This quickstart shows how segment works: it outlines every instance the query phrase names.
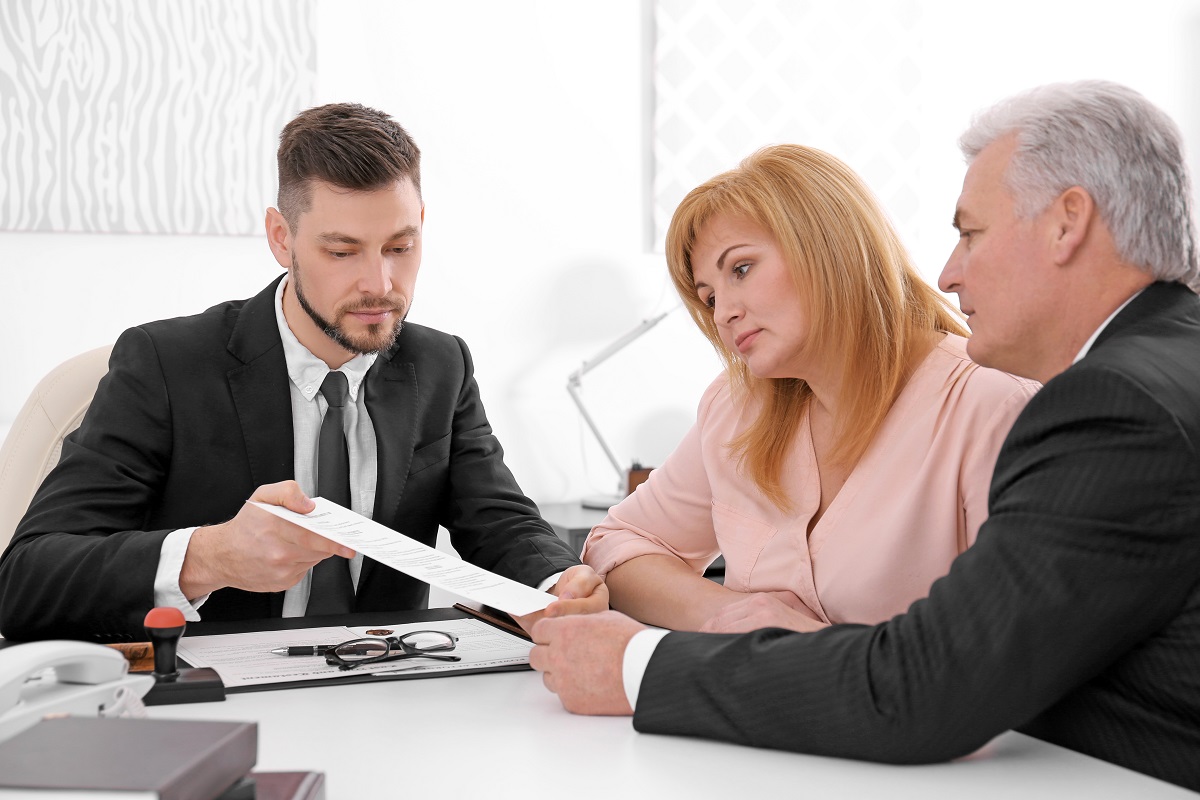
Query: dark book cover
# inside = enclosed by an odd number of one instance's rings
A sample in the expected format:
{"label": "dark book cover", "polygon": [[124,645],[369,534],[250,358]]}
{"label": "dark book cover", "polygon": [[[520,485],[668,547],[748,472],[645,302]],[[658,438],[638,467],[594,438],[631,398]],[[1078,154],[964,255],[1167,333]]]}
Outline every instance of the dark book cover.
{"label": "dark book cover", "polygon": [[248,774],[257,759],[257,728],[256,723],[112,718],[65,717],[43,720],[15,737],[0,743],[0,787],[7,789],[96,789],[132,792],[155,792],[161,800],[213,800]]}
{"label": "dark book cover", "polygon": [[255,800],[325,800],[324,784],[324,772],[253,772],[250,776],[256,787]]}

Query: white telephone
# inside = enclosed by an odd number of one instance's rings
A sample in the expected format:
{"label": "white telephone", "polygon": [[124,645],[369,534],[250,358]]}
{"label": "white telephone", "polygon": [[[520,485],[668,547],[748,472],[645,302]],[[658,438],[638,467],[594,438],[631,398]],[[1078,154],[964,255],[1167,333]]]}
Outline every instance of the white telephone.
{"label": "white telephone", "polygon": [[[151,675],[128,675],[128,663],[123,655],[114,649],[84,642],[55,640],[14,645],[0,649],[0,742],[19,733],[47,716],[68,714],[80,716],[119,716],[142,709],[141,699],[155,682]],[[42,673],[53,667],[54,677]]]}

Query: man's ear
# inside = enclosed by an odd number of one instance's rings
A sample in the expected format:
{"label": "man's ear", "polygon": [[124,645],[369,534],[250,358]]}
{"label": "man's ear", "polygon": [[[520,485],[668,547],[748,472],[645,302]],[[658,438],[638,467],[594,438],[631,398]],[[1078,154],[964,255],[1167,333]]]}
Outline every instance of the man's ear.
{"label": "man's ear", "polygon": [[1086,240],[1096,215],[1096,210],[1094,201],[1086,190],[1078,186],[1073,186],[1064,191],[1051,205],[1047,210],[1052,224],[1051,233],[1051,245],[1055,264],[1062,265],[1069,263]]}
{"label": "man's ear", "polygon": [[286,269],[290,269],[293,262],[290,229],[286,220],[277,209],[271,207],[266,210],[265,228],[268,244],[278,263]]}

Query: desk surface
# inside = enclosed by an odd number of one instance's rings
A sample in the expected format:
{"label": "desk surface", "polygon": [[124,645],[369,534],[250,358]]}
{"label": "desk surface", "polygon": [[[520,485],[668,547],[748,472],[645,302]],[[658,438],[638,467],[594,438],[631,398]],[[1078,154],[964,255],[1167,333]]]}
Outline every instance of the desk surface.
{"label": "desk surface", "polygon": [[807,797],[861,797],[914,798],[1003,798],[1196,798],[1181,788],[1015,733],[1004,734],[971,757],[954,763],[915,767],[898,767],[756,749],[706,741],[636,733],[628,718],[592,718],[569,715],[543,686],[537,672],[518,672],[235,694],[223,702],[151,707],[151,717],[246,720],[259,722],[259,770],[316,770],[326,772],[328,799],[402,796],[411,792],[395,790],[398,782],[428,797],[540,797],[557,788],[569,798],[672,797],[746,797],[802,794]]}

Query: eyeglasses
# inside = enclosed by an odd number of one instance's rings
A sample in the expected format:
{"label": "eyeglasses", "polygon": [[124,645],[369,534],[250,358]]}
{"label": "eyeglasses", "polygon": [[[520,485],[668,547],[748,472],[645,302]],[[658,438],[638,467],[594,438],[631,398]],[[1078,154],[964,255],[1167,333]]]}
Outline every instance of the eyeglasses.
{"label": "eyeglasses", "polygon": [[462,661],[459,656],[437,654],[456,649],[457,638],[442,631],[422,630],[408,633],[398,637],[379,638],[375,637],[354,639],[335,646],[325,651],[327,664],[337,666],[342,670],[350,670],[365,664],[388,662],[416,658],[421,658],[451,662]]}

